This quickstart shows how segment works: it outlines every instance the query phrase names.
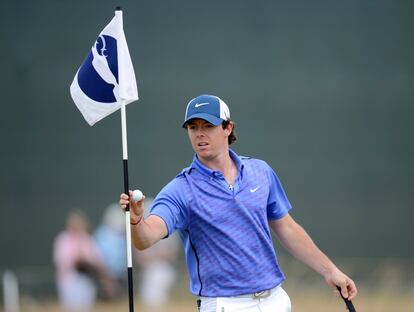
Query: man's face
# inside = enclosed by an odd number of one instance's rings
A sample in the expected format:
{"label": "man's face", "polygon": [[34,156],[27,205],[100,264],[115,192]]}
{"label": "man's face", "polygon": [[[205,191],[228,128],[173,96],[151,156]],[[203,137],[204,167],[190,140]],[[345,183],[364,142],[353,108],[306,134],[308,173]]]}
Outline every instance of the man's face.
{"label": "man's face", "polygon": [[187,129],[190,141],[194,150],[199,157],[205,160],[211,160],[216,157],[223,152],[228,152],[228,137],[230,134],[233,126],[231,122],[227,128],[223,129],[222,125],[215,126],[208,122],[202,119],[194,119],[189,121],[187,125]]}

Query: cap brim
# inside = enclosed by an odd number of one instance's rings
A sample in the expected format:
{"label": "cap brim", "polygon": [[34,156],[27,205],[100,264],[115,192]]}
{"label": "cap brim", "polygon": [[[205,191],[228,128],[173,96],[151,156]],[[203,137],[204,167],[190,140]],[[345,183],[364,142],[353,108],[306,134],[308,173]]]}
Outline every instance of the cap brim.
{"label": "cap brim", "polygon": [[197,119],[201,119],[205,120],[210,123],[216,126],[220,125],[224,120],[220,118],[213,116],[209,114],[203,113],[197,113],[199,114],[194,114],[183,123],[182,127],[186,128],[185,127],[186,125],[190,120]]}

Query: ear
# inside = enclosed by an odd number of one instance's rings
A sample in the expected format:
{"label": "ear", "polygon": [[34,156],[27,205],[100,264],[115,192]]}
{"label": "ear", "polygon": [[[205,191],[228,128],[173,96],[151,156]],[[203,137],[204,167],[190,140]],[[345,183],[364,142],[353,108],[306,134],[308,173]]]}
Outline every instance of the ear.
{"label": "ear", "polygon": [[233,130],[234,126],[233,122],[231,120],[225,129],[224,129],[226,137],[227,136],[229,136]]}

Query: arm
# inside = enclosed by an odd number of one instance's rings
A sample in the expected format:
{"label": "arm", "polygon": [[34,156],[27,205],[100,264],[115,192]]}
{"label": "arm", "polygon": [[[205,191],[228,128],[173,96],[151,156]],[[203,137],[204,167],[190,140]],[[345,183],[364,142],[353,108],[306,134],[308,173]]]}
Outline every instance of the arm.
{"label": "arm", "polygon": [[144,220],[143,218],[144,210],[144,197],[139,201],[129,200],[130,197],[132,197],[132,193],[130,191],[129,196],[125,194],[121,194],[120,199],[120,204],[122,209],[125,210],[128,203],[130,205],[131,236],[135,247],[140,250],[143,250],[148,248],[166,236],[168,233],[167,227],[164,221],[159,217],[154,215],[150,215],[149,217]]}
{"label": "arm", "polygon": [[287,215],[277,220],[269,221],[270,226],[280,241],[283,247],[296,258],[304,263],[323,276],[328,285],[332,287],[337,295],[340,295],[335,286],[341,287],[342,295],[350,300],[351,300],[357,295],[357,289],[352,279],[351,279],[338,269],[335,265],[315,244],[310,237],[302,227],[294,221],[294,220],[288,213]]}

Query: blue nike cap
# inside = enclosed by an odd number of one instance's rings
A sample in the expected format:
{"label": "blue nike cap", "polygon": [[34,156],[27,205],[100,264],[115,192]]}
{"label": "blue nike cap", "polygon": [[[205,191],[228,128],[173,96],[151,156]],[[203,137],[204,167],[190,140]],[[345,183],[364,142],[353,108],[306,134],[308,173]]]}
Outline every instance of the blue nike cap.
{"label": "blue nike cap", "polygon": [[184,122],[183,127],[185,128],[188,121],[198,118],[205,120],[212,124],[216,126],[220,125],[222,122],[230,119],[230,112],[228,107],[225,102],[218,97],[213,95],[201,95],[189,101],[186,109]]}

